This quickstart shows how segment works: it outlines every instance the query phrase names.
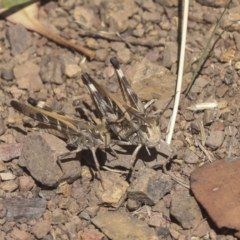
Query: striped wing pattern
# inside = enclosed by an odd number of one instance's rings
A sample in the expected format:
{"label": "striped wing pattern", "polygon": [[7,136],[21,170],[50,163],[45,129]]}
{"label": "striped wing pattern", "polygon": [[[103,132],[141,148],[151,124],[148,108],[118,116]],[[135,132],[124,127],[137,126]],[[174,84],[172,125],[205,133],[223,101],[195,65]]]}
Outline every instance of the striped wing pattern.
{"label": "striped wing pattern", "polygon": [[[11,105],[14,109],[39,122],[52,128],[57,130],[65,135],[69,139],[71,139],[71,145],[85,149],[89,147],[96,147],[105,148],[109,144],[109,140],[108,132],[106,128],[102,125],[99,126],[91,125],[86,122],[82,120],[78,120],[71,117],[60,114],[53,111],[47,106],[40,107],[39,105],[35,107],[27,104],[21,103],[15,100],[11,100]],[[34,99],[27,100],[32,104]],[[104,139],[107,138],[108,140]]]}
{"label": "striped wing pattern", "polygon": [[[57,136],[61,137],[66,136],[68,140],[68,144],[73,146],[77,148],[76,150],[58,156],[58,161],[61,168],[62,169],[60,161],[73,153],[79,152],[84,149],[90,149],[92,153],[94,161],[100,177],[101,182],[103,182],[100,170],[100,166],[97,158],[95,153],[97,148],[103,148],[110,147],[110,135],[107,130],[103,125],[90,125],[84,121],[77,120],[68,116],[54,112],[51,108],[33,99],[28,100],[31,105],[27,105],[14,100],[11,101],[11,105],[14,109],[39,122],[49,127],[49,132],[53,134],[55,133],[54,129],[58,131]],[[63,133],[63,135],[60,134]]]}
{"label": "striped wing pattern", "polygon": [[[101,86],[95,81],[86,73],[82,75],[83,81],[89,90],[98,110],[99,110],[102,118],[106,119],[107,122],[112,131],[123,140],[126,140],[128,133],[126,133],[130,130],[135,131],[136,127],[134,121],[132,121],[131,117],[126,109],[130,109],[131,107],[125,103],[122,104],[120,99],[116,98],[113,94],[109,92]],[[138,114],[137,110],[132,109],[137,114]]]}
{"label": "striped wing pattern", "polygon": [[143,104],[137,95],[133,90],[130,85],[125,76],[120,68],[120,64],[116,58],[112,58],[110,61],[115,69],[123,94],[127,100],[123,101],[102,87],[87,74],[86,73],[82,75],[83,81],[88,88],[94,100],[97,107],[101,113],[102,118],[106,119],[109,124],[109,126],[116,135],[122,140],[128,141],[134,145],[142,144],[148,147],[153,147],[159,144],[160,138],[161,137],[160,128],[157,120],[153,117],[147,117],[145,109]]}

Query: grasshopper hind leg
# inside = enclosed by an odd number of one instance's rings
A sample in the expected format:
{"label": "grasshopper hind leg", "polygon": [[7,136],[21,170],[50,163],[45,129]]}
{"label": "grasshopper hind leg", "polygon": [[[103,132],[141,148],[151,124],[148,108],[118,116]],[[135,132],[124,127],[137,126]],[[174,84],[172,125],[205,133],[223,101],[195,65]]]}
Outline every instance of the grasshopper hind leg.
{"label": "grasshopper hind leg", "polygon": [[138,153],[143,145],[141,144],[139,144],[135,149],[131,157],[130,164],[130,169],[133,173],[134,169],[134,166],[137,160],[136,158]]}
{"label": "grasshopper hind leg", "polygon": [[135,175],[134,165],[136,164],[137,160],[136,158],[138,153],[143,145],[141,144],[139,144],[135,149],[132,155],[131,154],[130,166],[129,173],[127,177],[127,179],[131,182],[132,182],[132,178],[133,180]]}
{"label": "grasshopper hind leg", "polygon": [[113,152],[112,153],[116,160],[120,158],[119,157],[117,153],[114,149],[112,145],[109,145],[109,149]]}
{"label": "grasshopper hind leg", "polygon": [[[72,151],[62,154],[57,157],[57,163],[59,166],[62,172],[62,174],[59,179],[60,179],[64,176],[65,172],[62,166],[62,160],[66,159],[66,158],[75,153],[77,153],[83,150],[83,149],[79,147],[79,148],[76,149]],[[96,153],[96,148],[94,147],[92,148],[90,148],[94,160],[95,166],[99,175],[100,180],[103,188],[105,190],[104,186],[103,185],[103,179],[100,169],[100,165],[97,158]]]}
{"label": "grasshopper hind leg", "polygon": [[103,190],[106,190],[106,188],[105,188],[103,183],[103,179],[100,169],[100,165],[96,155],[96,149],[97,148],[93,147],[89,149],[91,150],[93,156],[94,162],[98,172],[101,183]]}

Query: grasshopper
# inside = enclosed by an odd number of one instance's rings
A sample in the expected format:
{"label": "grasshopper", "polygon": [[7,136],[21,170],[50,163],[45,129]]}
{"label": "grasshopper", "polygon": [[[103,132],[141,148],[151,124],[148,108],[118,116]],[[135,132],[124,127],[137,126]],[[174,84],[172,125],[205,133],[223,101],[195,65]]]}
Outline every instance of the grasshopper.
{"label": "grasshopper", "polygon": [[50,107],[46,106],[43,102],[39,102],[32,98],[28,98],[28,102],[32,105],[28,105],[14,100],[11,101],[11,105],[14,109],[23,114],[49,127],[49,132],[59,137],[67,139],[67,144],[77,148],[72,151],[58,156],[57,161],[61,169],[61,160],[65,158],[74,153],[76,153],[82,150],[89,149],[91,150],[95,164],[100,176],[101,181],[102,180],[99,163],[96,156],[96,149],[99,148],[104,149],[109,147],[113,150],[110,145],[111,138],[109,133],[105,126],[100,124],[96,125],[91,124],[83,120],[78,120],[69,116],[63,115],[63,113],[58,112],[54,112]]}
{"label": "grasshopper", "polygon": [[[150,155],[148,148],[152,148],[154,147],[158,148],[161,143],[164,142],[161,138],[161,134],[159,122],[159,117],[148,117],[146,108],[135,92],[134,92],[122,71],[120,68],[120,64],[116,58],[109,59],[110,60],[117,74],[124,98],[124,100],[120,99],[101,86],[86,73],[82,75],[83,82],[87,86],[96,105],[100,113],[102,118],[106,120],[113,132],[118,136],[119,140],[111,139],[112,143],[120,145],[133,145],[137,146],[133,152],[130,165],[132,170],[137,155],[141,147],[145,146]],[[173,156],[171,154],[167,161]]]}

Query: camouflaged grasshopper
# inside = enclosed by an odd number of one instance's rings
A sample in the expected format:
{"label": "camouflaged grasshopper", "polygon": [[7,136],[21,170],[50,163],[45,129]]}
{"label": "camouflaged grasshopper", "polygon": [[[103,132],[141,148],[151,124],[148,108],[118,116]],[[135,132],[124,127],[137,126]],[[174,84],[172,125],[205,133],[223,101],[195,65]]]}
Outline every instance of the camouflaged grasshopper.
{"label": "camouflaged grasshopper", "polygon": [[39,101],[39,102],[32,98],[29,98],[28,101],[31,105],[24,104],[14,100],[11,101],[11,105],[14,109],[27,116],[49,127],[49,129],[45,129],[50,133],[55,135],[59,137],[67,139],[67,144],[77,148],[76,149],[67,153],[58,156],[57,160],[61,169],[62,169],[60,161],[65,158],[72,154],[80,151],[85,149],[89,149],[91,150],[96,167],[100,175],[100,179],[102,179],[100,169],[99,163],[96,156],[96,149],[99,148],[104,149],[108,147],[115,153],[115,151],[111,148],[110,143],[111,139],[110,134],[104,125],[94,125],[87,122],[83,120],[78,120],[59,112],[54,112],[50,107],[46,106],[44,102]]}
{"label": "camouflaged grasshopper", "polygon": [[[148,148],[152,148],[154,147],[159,148],[160,143],[164,142],[161,138],[161,134],[159,121],[159,117],[148,117],[147,114],[146,108],[135,92],[134,92],[120,68],[120,64],[116,58],[111,58],[111,62],[117,74],[124,98],[124,100],[118,98],[96,82],[86,73],[82,75],[83,81],[89,90],[102,118],[105,119],[111,129],[120,140],[111,140],[113,144],[122,145],[135,145],[137,146],[132,155],[131,164],[131,168],[132,168],[137,155],[142,146],[145,146],[150,155]],[[171,154],[167,161],[173,156]]]}

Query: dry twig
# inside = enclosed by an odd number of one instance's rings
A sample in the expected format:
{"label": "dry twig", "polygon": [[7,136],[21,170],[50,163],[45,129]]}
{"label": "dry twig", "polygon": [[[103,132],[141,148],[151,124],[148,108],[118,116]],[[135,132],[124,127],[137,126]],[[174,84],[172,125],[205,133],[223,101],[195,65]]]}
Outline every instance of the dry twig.
{"label": "dry twig", "polygon": [[150,39],[140,39],[130,36],[126,36],[125,38],[121,36],[120,38],[117,33],[101,31],[95,32],[96,31],[86,30],[80,29],[78,33],[79,33],[80,36],[86,37],[101,38],[112,41],[127,42],[128,44],[145,46],[149,47],[153,47],[164,46],[164,44],[163,42]]}

